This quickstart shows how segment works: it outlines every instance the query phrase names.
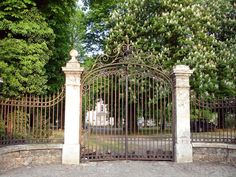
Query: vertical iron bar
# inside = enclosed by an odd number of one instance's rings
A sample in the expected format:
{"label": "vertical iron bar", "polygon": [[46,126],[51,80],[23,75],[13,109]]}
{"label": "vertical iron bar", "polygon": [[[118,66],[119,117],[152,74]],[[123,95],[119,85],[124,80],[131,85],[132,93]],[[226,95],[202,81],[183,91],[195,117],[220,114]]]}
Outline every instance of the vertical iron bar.
{"label": "vertical iron bar", "polygon": [[[111,106],[110,103],[110,77],[108,74],[107,79],[108,81],[107,86],[108,84],[107,88],[108,92],[107,97],[108,101],[107,99],[107,110],[109,114],[108,115],[109,118],[112,117],[110,111],[111,110],[110,107]],[[108,133],[109,138],[109,142],[107,144],[109,151],[111,151],[110,158],[112,158],[112,154],[113,150],[111,145],[112,137],[112,128],[113,130],[112,126],[114,125],[112,125],[109,130]]]}
{"label": "vertical iron bar", "polygon": [[162,94],[163,90],[163,84],[161,81],[160,85],[161,89],[160,87],[160,135],[161,149],[163,149],[163,102],[162,100],[163,96],[163,92]]}
{"label": "vertical iron bar", "polygon": [[[94,90],[95,85],[95,81],[93,78],[93,82],[92,87],[93,85],[92,92],[92,108],[91,110],[89,106],[89,110],[93,111],[92,112],[92,124],[93,126],[91,132],[92,135],[88,138],[88,141],[95,139],[96,144],[94,145],[93,143],[92,146],[93,152],[95,149],[95,156],[91,157],[94,158],[95,158],[97,153],[97,139],[95,131],[96,133],[96,129],[94,132],[94,128],[96,128],[96,120],[98,119],[94,120],[95,116],[94,117],[95,99],[93,98],[96,98],[95,89]],[[94,134],[95,132],[95,136]]]}
{"label": "vertical iron bar", "polygon": [[7,112],[8,118],[8,123],[6,124],[10,124],[10,133],[13,134],[14,119],[14,115],[12,103],[14,104],[14,100],[10,100],[10,104],[8,106],[8,114]]}
{"label": "vertical iron bar", "polygon": [[148,78],[148,116],[149,124],[150,124],[147,130],[148,130],[147,136],[148,144],[150,153],[151,153],[151,141],[150,143],[151,139],[150,140],[151,136],[150,138],[151,134],[152,125],[151,118],[151,90],[150,75]]}
{"label": "vertical iron bar", "polygon": [[57,123],[57,128],[56,126],[58,132],[59,127],[59,105],[58,98],[59,94],[57,90],[56,104],[57,108],[57,112],[56,117],[57,115],[56,119]]}
{"label": "vertical iron bar", "polygon": [[[163,103],[163,110],[164,114],[163,115],[163,133],[164,137],[163,135],[164,143],[164,153],[163,156],[164,154],[166,159],[166,152],[167,150],[166,145],[167,147],[166,140],[166,96],[164,92],[164,96],[163,100],[164,98]],[[166,92],[166,84],[164,83],[163,87]]]}
{"label": "vertical iron bar", "polygon": [[104,135],[103,135],[105,139],[104,142],[104,146],[103,155],[106,159],[106,152],[108,151],[107,144],[107,139],[106,135],[107,127],[107,122],[106,118],[107,119],[105,109],[106,102],[105,97],[106,85],[105,79],[106,81],[106,79],[103,75],[101,78],[101,83],[102,81],[101,85],[103,85],[103,94],[102,92],[103,96],[102,95],[103,99],[103,103],[102,107],[103,105],[103,110],[102,109],[101,112],[103,111],[105,113],[105,115],[104,113],[105,117],[103,121],[104,127]]}
{"label": "vertical iron bar", "polygon": [[125,124],[124,126],[125,121],[124,106],[125,105],[124,102],[125,101],[124,98],[125,95],[123,94],[125,94],[124,85],[125,87],[123,79],[125,77],[122,77],[122,81],[121,85],[122,89],[122,100],[121,109],[121,113],[122,117],[121,115],[122,119],[122,134],[121,132],[122,138],[122,152],[123,150],[122,154],[122,158],[124,158],[123,154],[124,156],[126,152],[125,150],[124,143],[125,140],[124,135],[124,130],[125,126],[124,128]]}
{"label": "vertical iron bar", "polygon": [[[199,111],[198,115],[197,120],[198,125],[197,123],[197,128],[198,132],[200,132],[200,122],[201,120],[200,119],[202,110],[201,105],[201,104],[204,105],[204,103],[202,97],[200,97],[199,100],[198,106],[199,110],[198,113]],[[199,135],[198,138],[199,136],[199,141],[202,141],[201,133],[199,133]]]}
{"label": "vertical iron bar", "polygon": [[128,157],[131,158],[129,157],[133,155],[129,152],[129,150],[132,151],[132,126],[133,126],[132,122],[133,124],[132,117],[133,119],[132,114],[132,73],[129,77],[130,80],[128,82],[128,95],[129,105],[128,103],[129,107],[128,110],[129,114],[127,115],[129,115],[128,122],[128,147],[127,151],[128,153]]}
{"label": "vertical iron bar", "polygon": [[[234,125],[232,125],[228,128],[230,128],[230,140],[232,143],[233,137],[233,133]],[[228,101],[229,106],[228,104],[229,108],[229,110],[230,116],[231,114],[234,115],[233,112],[233,104],[231,108],[230,102],[230,98],[228,98],[227,103]],[[231,120],[231,116],[230,117]],[[233,100],[233,99],[232,98],[232,100]],[[233,122],[232,121],[232,123],[233,123]]]}
{"label": "vertical iron bar", "polygon": [[[98,135],[98,119],[97,115],[95,114],[96,120],[96,128],[95,126],[96,130],[96,137],[95,135],[96,139],[96,159],[99,158],[99,153],[100,147],[98,145],[99,138]],[[97,87],[96,88],[96,98],[95,102],[96,100],[95,105],[96,103],[95,108],[94,110],[96,114],[96,111],[96,110],[98,99],[99,95],[98,97],[99,91],[99,86],[98,77],[96,80]]]}
{"label": "vertical iron bar", "polygon": [[[135,137],[136,137],[137,127],[136,128],[138,118],[136,112],[136,106],[137,102],[136,98],[137,100],[136,95],[136,76],[134,76],[134,95],[133,99],[134,101],[133,105],[134,111],[133,110],[134,114],[134,133]],[[136,140],[137,138],[135,138],[135,142]]]}
{"label": "vertical iron bar", "polygon": [[[48,128],[51,133],[51,94],[49,94],[48,99]],[[53,134],[53,133],[52,132],[52,134]]]}
{"label": "vertical iron bar", "polygon": [[[3,113],[4,125],[8,125],[7,115],[6,108],[6,102],[7,104],[6,100],[4,100],[3,111]],[[5,131],[4,129],[5,133],[6,137],[7,135],[7,141],[9,137],[8,138],[8,134],[7,130],[8,132],[7,128],[9,127],[5,127]]]}
{"label": "vertical iron bar", "polygon": [[144,147],[145,151],[144,150],[145,157],[143,158],[147,158],[147,154],[149,143],[149,136],[148,138],[149,133],[149,129],[150,129],[148,125],[149,117],[149,105],[150,107],[149,102],[149,77],[145,75],[145,132],[144,139],[145,137],[144,141],[145,143]]}
{"label": "vertical iron bar", "polygon": [[17,122],[17,117],[18,119],[17,114],[18,110],[19,112],[19,100],[15,99],[14,98],[15,104],[15,109],[16,109],[13,114],[13,121],[14,127],[14,131],[16,134],[18,130],[19,132],[19,122]]}
{"label": "vertical iron bar", "polygon": [[[156,147],[154,148],[159,149],[159,139],[160,141],[159,132],[159,127],[158,129],[159,123],[159,108],[158,110],[159,106],[159,89],[158,91],[159,87],[159,83],[157,82],[159,82],[157,79],[156,84],[156,89],[155,87],[156,95],[156,123],[157,121],[156,126],[157,124],[156,133],[157,139],[156,143]],[[156,158],[160,158],[157,156],[159,155],[157,151]]]}
{"label": "vertical iron bar", "polygon": [[[115,142],[114,147],[118,146],[117,145],[117,122],[118,124],[117,117],[117,104],[116,106],[117,102],[117,75],[114,75],[115,79],[114,78],[115,82],[114,85],[115,93],[115,97],[114,104],[115,102],[114,115],[114,120],[115,128],[114,132],[115,130],[114,137],[115,137],[114,140],[115,141],[114,144]],[[114,149],[113,151],[116,151],[117,154],[117,150]]]}
{"label": "vertical iron bar", "polygon": [[43,127],[44,125],[43,129],[42,134],[43,132],[43,139],[47,140],[45,139],[48,137],[49,139],[49,135],[47,131],[47,120],[46,116],[47,118],[46,114],[47,102],[47,96],[42,97],[45,98],[43,100],[45,101],[42,102],[42,106],[44,110],[44,117],[43,115],[44,119],[44,120],[43,124],[44,123]]}
{"label": "vertical iron bar", "polygon": [[[197,112],[197,101],[196,103],[197,98],[196,95],[193,95],[191,98],[190,102],[191,104],[191,109],[193,112],[194,119],[192,119],[192,123],[190,122],[191,123],[190,126],[192,126],[192,133],[191,131],[192,142],[196,141],[197,137],[196,128],[195,124],[196,118],[195,118],[197,115],[196,116]],[[191,122],[191,119],[190,120]]]}
{"label": "vertical iron bar", "polygon": [[22,97],[21,100],[21,111],[19,115],[20,115],[21,123],[21,139],[25,138],[24,137],[24,136],[25,130],[24,132],[25,128],[25,120],[26,122],[25,118],[24,105],[24,97]]}
{"label": "vertical iron bar", "polygon": [[133,118],[134,126],[134,144],[133,142],[134,149],[134,153],[135,151],[134,156],[135,159],[135,153],[136,155],[137,153],[137,147],[136,149],[137,144],[136,144],[138,139],[137,134],[137,126],[136,128],[138,117],[137,119],[136,108],[137,105],[135,104],[137,103],[136,98],[136,77],[138,76],[134,75],[133,82],[134,91],[133,96],[133,116],[134,120]]}
{"label": "vertical iron bar", "polygon": [[138,121],[137,124],[138,124],[137,128],[138,144],[137,152],[138,150],[138,158],[140,158],[140,143],[139,145],[140,141],[140,128],[141,128],[139,124],[139,122],[138,120],[140,117],[139,118],[140,114],[140,88],[139,83],[140,85],[140,80],[138,76],[137,83],[137,120],[135,121]]}
{"label": "vertical iron bar", "polygon": [[[103,118],[100,114],[100,127],[99,136],[102,137],[102,142],[105,142],[104,132],[105,126],[103,125],[104,123],[105,122],[101,119]],[[100,107],[100,108],[97,109],[100,110],[101,113],[101,110],[102,100],[103,102],[102,97],[103,99],[102,94],[102,84],[103,78],[104,77],[100,76],[100,82],[99,84],[100,88],[99,99],[100,105],[99,103]],[[101,159],[104,155],[104,143],[102,143],[100,153],[101,157],[100,155]]]}
{"label": "vertical iron bar", "polygon": [[[217,106],[217,100],[214,100],[213,104],[214,106],[214,112],[215,118],[214,117],[215,120],[215,124],[218,119],[218,116],[217,111],[218,113]],[[212,134],[213,138],[212,136],[214,142],[217,142],[217,135],[218,137],[217,133],[216,128],[217,130],[218,126],[216,126]]]}
{"label": "vertical iron bar", "polygon": [[[79,118],[79,142],[80,146],[82,144],[82,140],[83,126],[83,91],[82,93],[83,89],[83,83],[81,83],[80,88],[80,94],[77,96],[80,98],[77,98],[81,100],[80,101],[79,105],[77,105],[79,110],[80,110],[80,114],[78,118]],[[84,149],[86,149],[85,146]],[[85,118],[85,115],[84,116]],[[80,158],[81,160],[81,157]]]}
{"label": "vertical iron bar", "polygon": [[34,139],[35,137],[35,107],[36,105],[35,101],[35,97],[33,94],[32,101],[32,106],[33,104],[32,111],[32,133]]}
{"label": "vertical iron bar", "polygon": [[37,104],[36,117],[36,133],[38,135],[36,135],[38,139],[39,135],[39,127],[40,129],[39,124],[39,107],[40,103],[39,96],[37,96]]}
{"label": "vertical iron bar", "polygon": [[53,98],[52,103],[53,106],[52,111],[52,125],[53,129],[52,127],[53,134],[54,136],[55,124],[55,95],[53,92],[53,96],[52,100]]}
{"label": "vertical iron bar", "polygon": [[[229,109],[228,100],[229,99],[225,98],[223,107],[224,107],[226,113],[225,114],[227,115],[229,113]],[[230,136],[230,128],[228,124],[225,124],[225,126],[227,133],[227,143],[229,143],[231,139]],[[226,120],[228,118],[225,116],[224,116]]]}
{"label": "vertical iron bar", "polygon": [[167,126],[168,124],[167,129],[167,139],[168,143],[167,141],[168,149],[167,147],[168,151],[171,151],[170,145],[171,143],[169,134],[171,134],[170,119],[170,105],[169,107],[170,101],[170,96],[169,87],[168,86],[170,85],[167,84],[167,91],[168,89],[167,98],[167,113],[168,111],[167,116],[168,114],[167,119]]}
{"label": "vertical iron bar", "polygon": [[[91,135],[89,134],[91,133],[90,131],[91,117],[94,116],[89,114],[91,114],[90,103],[90,93],[91,95],[90,86],[91,86],[90,84],[84,88],[83,86],[81,87],[82,99],[83,103],[81,103],[82,108],[84,104],[84,106],[82,114],[82,119],[84,119],[84,123],[83,128],[84,126],[84,131],[82,131],[81,137],[83,138],[83,142],[82,140],[81,144],[84,148],[84,157],[88,159],[90,159],[90,153],[86,154],[85,151],[92,152],[92,147],[90,151],[90,142],[89,140]],[[87,105],[88,103],[88,107],[87,109]],[[87,99],[88,96],[88,101]],[[84,112],[84,116],[83,114]],[[84,89],[86,90],[83,90]]]}
{"label": "vertical iron bar", "polygon": [[233,129],[234,139],[235,141],[236,131],[236,96],[232,98],[233,100],[232,108],[233,112],[232,110],[234,123]]}
{"label": "vertical iron bar", "polygon": [[125,157],[127,161],[128,155],[127,157],[128,153],[127,155],[128,151],[128,77],[127,73],[125,77],[126,79],[126,86],[125,84],[126,91],[125,96],[126,94],[126,101],[125,99],[126,104],[125,102],[126,108],[126,122],[125,126],[126,124],[125,131]]}
{"label": "vertical iron bar", "polygon": [[40,139],[42,139],[43,123],[43,114],[42,116],[43,108],[43,96],[40,96]]}
{"label": "vertical iron bar", "polygon": [[143,149],[144,143],[144,137],[145,121],[145,117],[144,112],[145,114],[144,101],[145,101],[144,98],[145,97],[144,90],[145,92],[144,86],[144,82],[145,84],[143,74],[142,72],[141,79],[141,90],[142,94],[141,92],[142,102],[142,107],[141,105],[142,109],[142,118],[143,122],[141,134],[142,134],[141,143],[141,149],[142,153],[141,154],[141,158],[143,158],[144,154],[144,147]]}
{"label": "vertical iron bar", "polygon": [[[208,133],[208,140],[209,142],[213,142],[212,137],[213,130],[211,125],[208,125],[208,131],[207,129]],[[209,110],[211,114],[211,116],[210,116],[212,120],[214,113],[214,100],[211,100],[210,104],[209,105]],[[208,121],[206,122],[210,123],[211,121],[210,122]]]}
{"label": "vertical iron bar", "polygon": [[[112,73],[110,80],[111,79],[110,95],[111,100],[110,101],[111,117],[114,117],[114,127],[115,125],[115,118],[113,112],[113,105],[114,105],[113,101],[114,93],[113,91],[114,87],[113,82],[114,78],[112,77],[114,76]],[[111,151],[113,151],[113,139],[115,126],[113,129],[112,127],[111,134],[111,138],[110,143]]]}
{"label": "vertical iron bar", "polygon": [[11,127],[11,115],[9,114],[10,110],[9,111],[10,104],[6,104],[6,113],[7,127],[7,134],[11,136],[12,138]]}
{"label": "vertical iron bar", "polygon": [[155,135],[154,129],[155,131],[155,126],[156,126],[154,114],[155,110],[155,92],[154,94],[155,87],[154,82],[155,84],[154,76],[152,79],[152,123],[153,121],[152,136],[153,140],[152,141],[153,158],[155,158],[155,138],[157,138],[153,135]]}
{"label": "vertical iron bar", "polygon": [[159,84],[157,80],[156,86],[156,90],[155,88],[156,92],[156,109],[157,113],[156,111],[157,126],[157,135],[159,135],[159,126],[158,128],[159,124],[159,108],[158,110],[159,106],[159,92],[158,87],[159,89]]}
{"label": "vertical iron bar", "polygon": [[218,106],[222,109],[223,123],[223,127],[222,125],[223,131],[223,140],[222,138],[223,142],[222,140],[223,144],[225,141],[225,111],[223,106],[224,104],[224,100],[222,96],[221,100],[221,104]]}
{"label": "vertical iron bar", "polygon": [[113,117],[114,119],[114,128],[112,128],[111,135],[112,133],[111,140],[111,144],[110,142],[111,150],[112,152],[114,150],[113,147],[114,131],[115,127],[115,121],[113,110],[114,102],[113,104],[114,91],[113,80],[114,80],[113,76],[114,76],[112,73],[111,78],[111,94],[110,92],[111,96],[111,101],[110,99],[111,103],[110,107],[111,109],[111,117]]}
{"label": "vertical iron bar", "polygon": [[31,137],[31,116],[32,102],[32,98],[30,93],[29,98],[29,105],[28,103],[29,109],[29,128],[28,133]]}
{"label": "vertical iron bar", "polygon": [[120,105],[121,107],[120,102],[120,94],[121,94],[120,90],[121,92],[120,87],[120,79],[121,75],[117,75],[119,76],[118,79],[118,129],[119,127],[118,136],[119,136],[118,139],[118,153],[117,151],[118,155],[118,158],[120,158],[120,155],[122,152],[121,153],[122,149],[120,146],[123,144],[120,142],[120,135],[121,121],[122,123],[121,117],[120,110],[121,112]]}
{"label": "vertical iron bar", "polygon": [[[20,135],[22,132],[23,127],[22,129],[23,126],[21,113],[23,112],[22,107],[22,98],[20,98],[19,101],[19,108],[20,106],[19,111],[17,114],[19,116],[17,117],[19,122],[19,130],[18,128]],[[20,138],[22,139],[22,134]]]}
{"label": "vertical iron bar", "polygon": [[[60,88],[59,95],[60,109],[59,119],[60,125],[60,132],[62,130],[63,126],[63,122],[62,118],[63,112],[63,97],[61,96],[62,92],[62,91]],[[80,108],[80,105],[79,106]]]}

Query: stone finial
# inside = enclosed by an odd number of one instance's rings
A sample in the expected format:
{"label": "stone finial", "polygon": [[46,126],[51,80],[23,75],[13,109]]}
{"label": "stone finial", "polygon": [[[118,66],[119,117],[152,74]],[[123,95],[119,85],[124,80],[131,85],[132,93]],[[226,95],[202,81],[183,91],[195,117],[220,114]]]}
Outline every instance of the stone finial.
{"label": "stone finial", "polygon": [[67,69],[77,69],[82,70],[84,69],[80,67],[80,64],[76,58],[77,56],[78,58],[78,51],[74,49],[72,49],[69,54],[70,54],[71,58],[68,62],[67,61],[66,67],[62,67],[63,71],[65,71]]}
{"label": "stone finial", "polygon": [[69,60],[74,62],[75,61],[77,56],[78,56],[78,51],[74,49],[73,48],[70,52],[71,60]]}

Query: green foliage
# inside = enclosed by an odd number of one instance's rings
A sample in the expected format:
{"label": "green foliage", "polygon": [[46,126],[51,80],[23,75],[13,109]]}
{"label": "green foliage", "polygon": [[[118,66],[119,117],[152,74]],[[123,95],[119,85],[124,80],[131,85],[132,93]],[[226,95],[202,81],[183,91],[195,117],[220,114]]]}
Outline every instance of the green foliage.
{"label": "green foliage", "polygon": [[82,56],[84,54],[82,45],[81,45],[83,36],[85,33],[85,29],[83,12],[80,10],[76,10],[76,0],[24,0],[20,1],[16,0],[4,0],[0,2],[0,13],[0,76],[4,81],[3,90],[2,92],[4,96],[18,96],[26,93],[43,94],[47,91],[55,91],[64,84],[64,74],[60,68],[66,64],[69,52],[73,47],[78,48]]}
{"label": "green foliage", "polygon": [[48,79],[47,85],[49,86],[49,91],[55,91],[59,89],[64,83],[64,74],[60,68],[65,65],[68,58],[69,51],[72,49],[74,41],[71,41],[72,30],[70,27],[72,16],[74,15],[76,8],[76,0],[56,0],[58,1],[52,0],[34,0],[39,10],[43,15],[45,17],[46,21],[50,28],[52,28],[55,35],[55,41],[53,44],[53,55],[45,66]]}
{"label": "green foliage", "polygon": [[28,113],[23,111],[24,110],[18,110],[18,109],[12,112],[7,115],[7,128],[9,135],[13,136],[15,138],[26,138],[28,136],[29,124],[29,115]]}
{"label": "green foliage", "polygon": [[46,88],[47,77],[45,73],[45,66],[49,59],[52,53],[49,46],[53,43],[54,37],[53,31],[48,25],[42,15],[31,1],[4,0],[0,4],[1,8],[0,13],[0,76],[3,80],[2,92],[4,96],[17,96],[21,94],[28,93],[42,94],[46,91],[47,87]]}
{"label": "green foliage", "polygon": [[4,138],[5,136],[5,130],[6,126],[5,128],[5,123],[3,119],[2,118],[1,116],[0,119],[0,138]]}
{"label": "green foliage", "polygon": [[235,129],[236,127],[235,118],[235,114],[227,113],[226,112],[225,119],[225,128],[230,128]]}
{"label": "green foliage", "polygon": [[214,111],[212,111],[209,109],[203,109],[205,108],[201,109],[193,108],[191,110],[191,120],[207,120],[207,122],[214,122],[214,124],[217,120],[216,121],[217,115]]}
{"label": "green foliage", "polygon": [[235,24],[236,24],[235,15],[236,11],[233,4],[229,1],[221,0],[217,0],[213,3],[209,0],[162,0],[158,1],[154,0],[127,0],[118,4],[116,9],[111,14],[108,24],[115,24],[110,30],[108,38],[106,40],[106,44],[105,51],[110,52],[119,45],[126,41],[132,42],[137,48],[141,49],[145,52],[151,52],[157,56],[155,61],[151,61],[155,64],[160,62],[164,69],[171,70],[174,65],[179,64],[185,64],[190,66],[194,71],[191,81],[191,86],[198,94],[205,95],[232,95],[236,94],[236,84],[235,79],[236,67]]}
{"label": "green foliage", "polygon": [[[31,133],[31,137],[36,138],[48,138],[52,133],[52,129],[50,129],[50,120],[45,117],[40,115],[40,111],[37,115],[35,115],[34,119],[34,123],[32,128],[33,132]],[[38,114],[38,118],[37,116]]]}
{"label": "green foliage", "polygon": [[71,18],[70,27],[69,27],[71,30],[71,34],[70,38],[71,44],[72,45],[71,48],[76,49],[79,53],[79,58],[82,59],[84,58],[85,52],[85,48],[83,44],[85,39],[86,27],[85,16],[84,12],[80,9],[76,9],[76,11],[72,17]]}
{"label": "green foliage", "polygon": [[114,24],[109,22],[109,15],[116,7],[117,2],[122,2],[125,0],[118,0],[120,1],[114,0],[85,0],[84,3],[89,6],[89,10],[86,14],[86,17],[87,29],[85,42],[87,51],[90,52],[94,53],[104,48],[104,41],[107,35],[109,30],[113,25]]}

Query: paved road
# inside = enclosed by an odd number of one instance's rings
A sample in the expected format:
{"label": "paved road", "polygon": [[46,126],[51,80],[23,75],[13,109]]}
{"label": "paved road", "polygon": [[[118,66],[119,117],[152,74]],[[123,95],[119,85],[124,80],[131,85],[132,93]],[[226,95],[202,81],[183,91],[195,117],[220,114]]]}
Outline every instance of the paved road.
{"label": "paved road", "polygon": [[53,165],[35,166],[31,166],[19,168],[5,173],[0,175],[2,177],[236,177],[236,167],[224,164],[212,163],[198,163],[182,164],[178,164],[171,162],[154,162],[120,161],[116,161],[114,162],[107,162],[89,163],[83,164],[79,166],[71,165]]}

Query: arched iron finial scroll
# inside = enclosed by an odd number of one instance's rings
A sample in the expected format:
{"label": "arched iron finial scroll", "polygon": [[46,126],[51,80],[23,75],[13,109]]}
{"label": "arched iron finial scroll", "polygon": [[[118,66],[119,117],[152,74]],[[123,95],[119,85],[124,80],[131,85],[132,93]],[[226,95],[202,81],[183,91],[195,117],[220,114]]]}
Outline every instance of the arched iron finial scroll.
{"label": "arched iron finial scroll", "polygon": [[98,55],[94,64],[89,70],[91,70],[97,67],[101,67],[107,65],[116,63],[135,64],[141,64],[150,65],[162,71],[164,71],[163,70],[159,61],[157,57],[151,52],[145,52],[142,50],[138,49],[131,43],[123,43],[122,45],[118,45],[117,48],[114,49],[107,54]]}

